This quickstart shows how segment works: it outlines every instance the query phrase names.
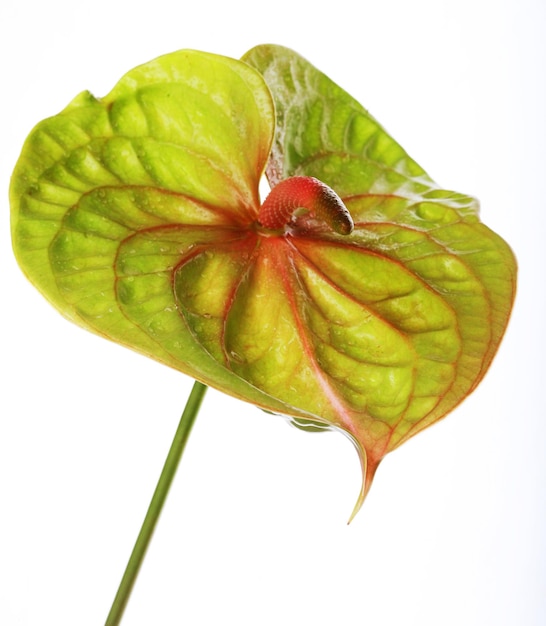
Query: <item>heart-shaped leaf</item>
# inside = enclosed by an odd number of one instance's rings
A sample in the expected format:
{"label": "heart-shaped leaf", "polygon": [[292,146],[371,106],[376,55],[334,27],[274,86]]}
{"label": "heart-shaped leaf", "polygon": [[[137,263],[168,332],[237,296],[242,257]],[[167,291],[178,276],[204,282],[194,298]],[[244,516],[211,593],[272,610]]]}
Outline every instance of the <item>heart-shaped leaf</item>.
{"label": "heart-shaped leaf", "polygon": [[[480,223],[475,199],[440,189],[366,111],[345,92],[294,52],[275,46],[259,46],[239,61],[188,50],[167,55],[129,72],[106,98],[98,100],[85,91],[58,115],[39,124],[27,140],[12,180],[13,241],[18,260],[28,277],[63,314],[88,329],[144,353],[217,388],[266,409],[291,416],[303,427],[337,426],[349,435],[359,449],[364,478],[357,511],[385,454],[443,416],[471,392],[486,372],[507,324],[515,287],[515,260],[506,243]],[[261,208],[257,187],[265,167],[274,191]]]}

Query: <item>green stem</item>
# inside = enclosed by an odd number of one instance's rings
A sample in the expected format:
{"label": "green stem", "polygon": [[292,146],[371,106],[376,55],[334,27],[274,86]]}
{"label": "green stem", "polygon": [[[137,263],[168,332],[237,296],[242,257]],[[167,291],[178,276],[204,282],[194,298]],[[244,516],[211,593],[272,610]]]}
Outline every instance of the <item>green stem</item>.
{"label": "green stem", "polygon": [[194,384],[178,426],[175,436],[167,457],[146,515],[110,611],[104,626],[118,626],[121,620],[130,595],[151,539],[187,441],[207,388],[204,384],[197,381]]}

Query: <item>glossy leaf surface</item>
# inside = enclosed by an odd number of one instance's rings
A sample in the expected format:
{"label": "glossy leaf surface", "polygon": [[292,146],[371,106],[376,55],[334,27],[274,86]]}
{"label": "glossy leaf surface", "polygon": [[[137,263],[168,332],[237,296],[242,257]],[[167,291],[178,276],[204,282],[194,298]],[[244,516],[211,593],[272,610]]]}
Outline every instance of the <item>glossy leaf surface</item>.
{"label": "glossy leaf surface", "polygon": [[[275,46],[259,46],[239,61],[188,50],[167,55],[129,72],[104,99],[97,99],[85,91],[60,114],[39,124],[27,140],[12,180],[13,240],[17,257],[26,274],[55,306],[76,323],[148,355],[217,388],[272,411],[340,428],[350,435],[359,450],[365,479],[360,503],[384,454],[446,414],[474,388],[489,366],[504,331],[515,291],[515,262],[507,244],[479,221],[477,203],[472,198],[440,189],[357,102],[293,51]],[[355,229],[336,232],[314,213],[296,213],[282,229],[265,228],[260,222],[259,182],[265,167],[271,184],[293,176],[315,177],[333,189],[350,212]]]}

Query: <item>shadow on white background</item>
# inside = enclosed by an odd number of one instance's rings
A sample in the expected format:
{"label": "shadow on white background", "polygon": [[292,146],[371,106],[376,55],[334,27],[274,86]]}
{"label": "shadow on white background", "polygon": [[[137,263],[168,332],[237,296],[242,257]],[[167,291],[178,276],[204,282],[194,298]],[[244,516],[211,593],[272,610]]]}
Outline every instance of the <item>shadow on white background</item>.
{"label": "shadow on white background", "polygon": [[360,101],[441,185],[480,197],[483,221],[511,243],[520,264],[519,293],[507,336],[485,381],[452,415],[385,458],[363,511],[349,527],[345,526],[359,489],[359,467],[352,446],[342,435],[302,433],[248,405],[209,391],[124,620],[124,626],[236,624],[240,626],[362,624],[378,626],[540,626],[546,623],[545,376],[545,117],[546,8],[540,1],[464,1],[451,5],[425,0],[356,3],[340,0],[321,10],[285,1],[260,5],[242,2],[128,4],[98,1],[86,6],[8,0],[0,9],[0,43],[3,61],[1,182],[5,192],[1,211],[2,323],[2,383],[0,427],[0,623],[9,626],[92,626],[103,623],[145,512],[191,384],[187,377],[74,327],[59,316],[24,279],[10,252],[7,192],[9,178],[24,139],[36,122],[59,111],[83,88],[104,96],[127,69],[184,46],[238,57],[258,43],[275,42],[297,50]]}

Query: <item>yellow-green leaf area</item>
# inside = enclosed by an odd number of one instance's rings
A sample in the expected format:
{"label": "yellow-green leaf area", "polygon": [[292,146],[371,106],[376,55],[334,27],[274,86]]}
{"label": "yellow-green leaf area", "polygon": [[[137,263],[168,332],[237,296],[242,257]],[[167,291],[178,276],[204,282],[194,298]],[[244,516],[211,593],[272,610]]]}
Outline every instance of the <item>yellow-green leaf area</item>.
{"label": "yellow-green leaf area", "polygon": [[[333,425],[347,432],[358,448],[364,479],[360,505],[382,457],[413,435],[445,416],[475,388],[489,367],[506,327],[514,295],[516,264],[508,244],[480,222],[478,202],[470,196],[441,188],[355,99],[294,51],[268,44],[252,50],[240,61],[189,49],[166,55],[129,71],[104,99],[83,91],[63,111],[37,125],[25,143],[11,185],[13,247],[23,271],[52,304],[75,323],[177,369],[209,385],[274,412],[286,414],[312,429]],[[260,201],[259,184],[264,172],[273,187],[291,176],[306,177],[288,181],[280,205]],[[335,210],[315,203],[313,184],[337,196]],[[331,229],[342,208],[346,230]]]}

